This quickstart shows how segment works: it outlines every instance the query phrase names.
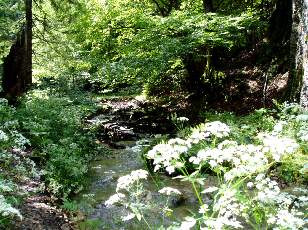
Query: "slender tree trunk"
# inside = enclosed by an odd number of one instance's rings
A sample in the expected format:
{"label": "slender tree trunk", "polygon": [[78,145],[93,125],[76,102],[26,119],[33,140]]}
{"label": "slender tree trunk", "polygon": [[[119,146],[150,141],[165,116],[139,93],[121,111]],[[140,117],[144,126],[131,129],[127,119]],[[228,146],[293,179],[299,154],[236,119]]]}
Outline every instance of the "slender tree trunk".
{"label": "slender tree trunk", "polygon": [[32,0],[25,0],[26,12],[26,23],[25,42],[25,69],[26,73],[25,76],[24,85],[26,90],[29,89],[32,84],[32,27],[33,23],[32,18]]}
{"label": "slender tree trunk", "polygon": [[203,0],[203,5],[204,11],[205,13],[214,12],[213,1],[211,0]]}
{"label": "slender tree trunk", "polygon": [[25,24],[19,33],[15,42],[12,46],[8,55],[4,60],[3,67],[3,74],[2,85],[4,93],[4,96],[8,99],[11,104],[15,103],[17,98],[24,93],[29,89],[32,83],[32,0],[24,0],[25,4],[26,14],[26,20]]}

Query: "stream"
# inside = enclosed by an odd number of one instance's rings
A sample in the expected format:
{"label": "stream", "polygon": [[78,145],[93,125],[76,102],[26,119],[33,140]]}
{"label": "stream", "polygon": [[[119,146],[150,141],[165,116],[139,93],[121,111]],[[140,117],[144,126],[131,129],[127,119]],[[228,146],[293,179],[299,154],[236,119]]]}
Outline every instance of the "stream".
{"label": "stream", "polygon": [[[180,181],[164,174],[149,175],[148,179],[144,183],[144,193],[143,202],[151,207],[143,213],[149,227],[143,221],[139,222],[135,218],[131,220],[123,222],[120,218],[129,215],[128,211],[125,207],[118,205],[107,207],[104,202],[115,193],[118,178],[138,169],[146,169],[145,163],[141,156],[143,147],[149,146],[150,141],[160,132],[166,131],[157,127],[169,127],[160,120],[154,120],[147,114],[138,116],[138,124],[142,124],[142,126],[147,133],[140,133],[140,127],[136,129],[128,124],[136,123],[129,119],[135,116],[136,113],[140,114],[140,110],[136,110],[137,106],[130,104],[122,105],[118,109],[119,103],[116,102],[111,105],[112,109],[109,109],[107,113],[101,114],[95,116],[89,119],[89,123],[95,124],[101,126],[103,131],[102,136],[110,152],[97,157],[90,165],[88,187],[74,199],[82,206],[80,210],[85,218],[85,222],[98,223],[93,227],[85,227],[80,229],[125,229],[129,230],[144,229],[157,229],[162,225],[167,226],[176,220],[183,220],[183,218],[190,215],[190,211],[196,211],[199,206],[196,198],[192,191],[190,184]],[[168,197],[157,192],[162,188],[167,186],[178,189],[182,194]],[[162,210],[167,204],[174,211],[168,215],[164,215]],[[153,127],[156,129],[146,128],[143,127]],[[208,186],[212,183],[208,180]],[[124,114],[130,114],[129,117]]]}

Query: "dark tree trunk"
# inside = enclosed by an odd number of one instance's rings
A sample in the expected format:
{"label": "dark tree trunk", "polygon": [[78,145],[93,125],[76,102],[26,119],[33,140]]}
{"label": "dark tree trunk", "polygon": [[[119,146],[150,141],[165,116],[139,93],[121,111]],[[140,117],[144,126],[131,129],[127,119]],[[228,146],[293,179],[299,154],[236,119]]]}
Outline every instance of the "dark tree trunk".
{"label": "dark tree trunk", "polygon": [[271,44],[271,46],[275,49],[281,49],[283,45],[284,46],[288,45],[289,40],[291,32],[292,24],[292,0],[278,0],[276,4],[276,7],[270,19],[270,23],[268,33],[269,40]]}
{"label": "dark tree trunk", "polygon": [[32,83],[32,0],[25,0],[26,16],[26,22],[19,34],[15,42],[12,46],[8,55],[4,60],[3,67],[3,74],[2,85],[4,93],[4,96],[8,99],[10,103],[15,103],[18,96],[19,96],[26,92],[30,87]]}
{"label": "dark tree trunk", "polygon": [[177,10],[180,8],[181,2],[180,0],[170,0],[166,1],[156,0],[152,0],[152,1],[156,6],[162,17],[165,17],[171,14],[172,9],[176,9]]}
{"label": "dark tree trunk", "polygon": [[308,3],[304,0],[293,0],[293,17],[292,32],[290,42],[290,76],[288,84],[289,90],[289,95],[288,99],[295,101],[300,101],[301,105],[307,109],[308,107],[308,42],[307,38],[308,30]]}
{"label": "dark tree trunk", "polygon": [[187,70],[188,75],[186,79],[185,86],[186,90],[188,91],[190,95],[187,99],[188,99],[188,103],[192,106],[191,107],[190,109],[192,114],[199,114],[200,110],[203,106],[205,90],[203,80],[202,82],[202,77],[204,73],[206,65],[206,60],[207,59],[198,57],[191,53],[185,54],[182,59],[186,70]]}
{"label": "dark tree trunk", "polygon": [[188,91],[192,93],[197,95],[202,94],[203,88],[201,79],[203,74],[205,70],[206,62],[206,60],[201,58],[195,57],[192,53],[191,55],[190,53],[185,55],[182,59],[188,74],[188,77],[186,87]]}
{"label": "dark tree trunk", "polygon": [[25,83],[26,81],[25,88],[25,89],[29,89],[32,84],[32,27],[33,23],[32,18],[32,0],[25,0],[26,10],[26,32],[25,45],[26,43],[25,52],[25,62],[26,78]]}
{"label": "dark tree trunk", "polygon": [[203,0],[203,4],[204,12],[207,13],[214,12],[213,1],[211,0]]}

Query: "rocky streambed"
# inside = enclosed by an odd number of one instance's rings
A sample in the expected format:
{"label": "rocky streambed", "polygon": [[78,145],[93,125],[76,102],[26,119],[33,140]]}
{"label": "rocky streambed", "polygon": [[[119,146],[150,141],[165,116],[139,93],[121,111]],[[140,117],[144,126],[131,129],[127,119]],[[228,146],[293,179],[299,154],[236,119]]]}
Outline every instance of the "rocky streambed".
{"label": "rocky streambed", "polygon": [[[93,127],[94,125],[98,134],[97,136],[101,144],[108,146],[110,153],[99,156],[92,162],[90,167],[88,187],[83,193],[79,195],[76,199],[81,205],[81,211],[85,217],[81,226],[85,226],[84,229],[88,229],[87,225],[95,229],[149,229],[147,225],[134,220],[123,222],[120,218],[128,214],[126,207],[115,205],[109,208],[105,204],[106,200],[115,193],[118,178],[129,173],[134,170],[139,169],[147,169],[142,156],[142,149],[148,146],[153,138],[157,135],[169,133],[174,133],[174,128],[168,117],[168,111],[152,107],[136,100],[116,101],[105,101],[100,104],[101,111],[88,118],[88,123]],[[144,203],[152,207],[145,212],[145,218],[151,228],[156,229],[162,225],[168,225],[173,221],[181,219],[190,214],[190,211],[196,211],[197,206],[197,201],[191,189],[190,184],[181,182],[179,179],[175,180],[169,176],[162,174],[150,176],[144,184],[144,194],[142,199]],[[169,198],[159,193],[158,190],[166,186],[176,188],[181,191],[181,195],[176,195]],[[168,215],[162,215],[162,209],[166,203],[174,210],[172,214]],[[209,185],[214,183],[213,180],[208,180]]]}

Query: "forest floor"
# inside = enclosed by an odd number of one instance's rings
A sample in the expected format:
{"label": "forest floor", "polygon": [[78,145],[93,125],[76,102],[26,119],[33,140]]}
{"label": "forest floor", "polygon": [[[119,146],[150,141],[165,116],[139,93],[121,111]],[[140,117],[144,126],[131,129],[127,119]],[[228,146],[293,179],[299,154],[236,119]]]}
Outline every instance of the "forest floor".
{"label": "forest floor", "polygon": [[288,63],[285,63],[282,52],[282,57],[274,57],[268,54],[269,48],[263,46],[261,42],[252,48],[248,48],[240,51],[238,54],[231,56],[227,56],[221,59],[215,68],[219,71],[223,72],[225,76],[217,89],[213,89],[208,98],[207,108],[217,111],[226,111],[233,112],[240,115],[252,112],[256,109],[273,106],[273,99],[283,100],[286,94],[289,75],[288,68],[287,70]]}
{"label": "forest floor", "polygon": [[[22,219],[16,219],[16,221],[12,223],[12,227],[9,229],[16,230],[70,230],[75,228],[64,211],[56,204],[54,199],[51,196],[44,192],[45,185],[41,177],[26,177],[18,181],[17,183],[23,194],[26,194],[21,206],[20,206],[19,210],[22,216]],[[31,151],[23,158],[24,159],[31,156]]]}
{"label": "forest floor", "polygon": [[20,211],[23,217],[22,220],[15,223],[14,230],[69,230],[74,229],[73,225],[65,213],[55,205],[53,205],[50,197],[46,195],[40,194],[34,194],[26,199]]}

